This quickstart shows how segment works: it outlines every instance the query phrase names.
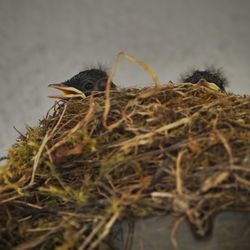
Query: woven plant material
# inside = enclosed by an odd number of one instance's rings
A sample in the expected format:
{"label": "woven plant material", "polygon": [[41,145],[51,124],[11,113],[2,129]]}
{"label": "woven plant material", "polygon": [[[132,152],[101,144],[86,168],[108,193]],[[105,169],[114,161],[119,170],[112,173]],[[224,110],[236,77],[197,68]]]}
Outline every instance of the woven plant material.
{"label": "woven plant material", "polygon": [[178,218],[186,218],[201,236],[206,234],[206,221],[212,218],[217,212],[228,210],[250,211],[250,96],[240,96],[216,91],[202,86],[190,84],[169,84],[141,89],[121,89],[106,93],[95,93],[83,99],[73,99],[57,102],[40,122],[38,127],[29,128],[9,150],[7,163],[2,169],[0,177],[0,249],[72,249],[109,249],[107,242],[112,227],[116,222],[126,218],[173,214]]}

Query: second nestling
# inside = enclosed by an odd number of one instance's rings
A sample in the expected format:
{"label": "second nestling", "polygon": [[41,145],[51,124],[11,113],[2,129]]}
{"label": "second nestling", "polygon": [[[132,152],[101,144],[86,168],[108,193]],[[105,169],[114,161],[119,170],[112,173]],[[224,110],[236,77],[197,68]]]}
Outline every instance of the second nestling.
{"label": "second nestling", "polygon": [[[74,76],[68,80],[61,83],[50,84],[49,87],[57,89],[64,93],[61,95],[54,95],[49,97],[63,99],[74,97],[79,97],[84,95],[87,96],[96,91],[105,91],[108,78],[108,73],[101,69],[93,68],[94,69],[89,69],[81,72]],[[203,71],[199,70],[194,70],[189,74],[182,77],[181,81],[184,83],[188,83],[197,84],[216,90],[225,91],[225,86],[227,85],[227,81],[220,70],[212,69],[208,69]],[[117,89],[116,85],[111,81],[111,89]]]}
{"label": "second nestling", "polygon": [[189,73],[191,74],[182,75],[181,80],[181,82],[186,83],[200,84],[201,85],[212,89],[217,90],[225,91],[225,88],[228,84],[228,82],[226,78],[225,78],[221,69],[216,69],[212,67],[209,68],[204,70],[193,70]]}

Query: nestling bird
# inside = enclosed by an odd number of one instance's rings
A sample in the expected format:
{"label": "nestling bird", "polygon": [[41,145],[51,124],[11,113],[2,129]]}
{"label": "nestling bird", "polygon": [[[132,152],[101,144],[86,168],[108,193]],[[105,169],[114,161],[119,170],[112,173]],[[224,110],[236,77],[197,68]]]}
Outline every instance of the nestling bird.
{"label": "nestling bird", "polygon": [[[81,72],[74,76],[68,80],[61,83],[49,84],[49,87],[55,88],[59,90],[63,91],[63,95],[51,96],[49,97],[63,99],[67,98],[83,96],[84,93],[87,97],[89,95],[94,91],[105,91],[108,78],[108,74],[104,70],[95,68],[91,69],[89,69]],[[111,89],[116,89],[116,85],[112,82],[111,83]]]}
{"label": "nestling bird", "polygon": [[189,83],[198,84],[217,90],[225,91],[225,87],[228,83],[227,79],[224,77],[222,72],[221,69],[217,69],[211,68],[210,69],[202,70],[193,70],[190,74],[181,77],[181,81],[185,83]]}

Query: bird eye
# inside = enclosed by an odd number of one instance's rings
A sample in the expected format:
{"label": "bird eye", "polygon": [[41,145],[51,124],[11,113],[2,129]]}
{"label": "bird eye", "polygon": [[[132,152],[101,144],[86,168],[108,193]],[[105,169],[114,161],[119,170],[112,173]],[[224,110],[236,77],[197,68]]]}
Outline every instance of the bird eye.
{"label": "bird eye", "polygon": [[93,83],[91,82],[87,82],[84,86],[84,87],[86,91],[90,91],[93,90]]}

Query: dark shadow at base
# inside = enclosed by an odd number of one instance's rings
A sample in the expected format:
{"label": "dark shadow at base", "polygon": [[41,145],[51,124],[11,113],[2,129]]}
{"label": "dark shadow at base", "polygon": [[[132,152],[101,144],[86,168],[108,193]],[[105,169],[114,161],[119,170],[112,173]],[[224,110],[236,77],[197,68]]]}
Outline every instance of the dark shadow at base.
{"label": "dark shadow at base", "polygon": [[[176,233],[176,238],[178,245],[178,250],[250,250],[250,213],[230,212],[223,212],[215,217],[211,234],[203,239],[197,239],[193,233],[188,222],[184,221],[180,226]],[[143,219],[128,220],[117,224],[113,229],[109,243],[112,247],[112,249],[123,250],[175,250],[171,242],[171,226],[173,221],[171,216],[162,216],[160,217],[154,217]]]}

